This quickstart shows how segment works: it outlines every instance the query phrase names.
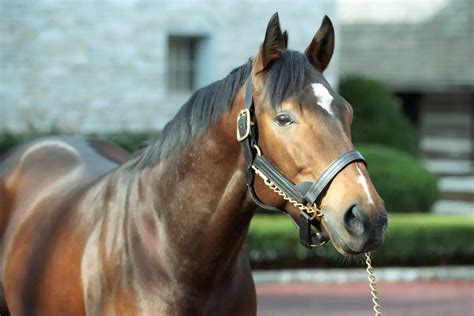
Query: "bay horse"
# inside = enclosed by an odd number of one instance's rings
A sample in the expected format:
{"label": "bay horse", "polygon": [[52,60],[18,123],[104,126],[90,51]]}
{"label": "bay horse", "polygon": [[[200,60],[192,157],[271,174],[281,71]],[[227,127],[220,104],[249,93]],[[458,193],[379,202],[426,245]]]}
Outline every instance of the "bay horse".
{"label": "bay horse", "polygon": [[352,255],[371,251],[382,244],[387,218],[383,203],[371,182],[362,156],[353,150],[350,129],[353,113],[350,105],[331,87],[322,74],[328,65],[334,50],[334,31],[331,21],[326,16],[304,54],[287,49],[288,34],[281,31],[277,13],[269,21],[263,42],[254,58],[234,70],[225,78],[195,92],[165,127],[160,138],[129,156],[125,150],[111,143],[74,137],[46,137],[20,145],[9,152],[0,163],[1,315],[28,315],[256,315],[256,294],[244,242],[256,205],[286,211],[299,227],[302,243],[310,247],[330,239],[339,252]]}

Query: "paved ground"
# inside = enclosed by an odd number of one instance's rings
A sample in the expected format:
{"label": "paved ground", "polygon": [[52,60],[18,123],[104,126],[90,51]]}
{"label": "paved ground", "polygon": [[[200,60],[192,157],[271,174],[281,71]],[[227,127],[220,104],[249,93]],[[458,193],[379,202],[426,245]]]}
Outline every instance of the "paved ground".
{"label": "paved ground", "polygon": [[[268,283],[257,284],[258,306],[258,315],[263,316],[304,316],[310,315],[339,316],[362,316],[373,315],[370,293],[367,282],[356,282],[344,284],[322,284],[294,283],[290,284]],[[440,281],[392,282],[379,282],[378,287],[381,299],[382,311],[385,316],[409,316],[413,315],[420,316],[467,316],[474,315],[474,281],[450,280]]]}

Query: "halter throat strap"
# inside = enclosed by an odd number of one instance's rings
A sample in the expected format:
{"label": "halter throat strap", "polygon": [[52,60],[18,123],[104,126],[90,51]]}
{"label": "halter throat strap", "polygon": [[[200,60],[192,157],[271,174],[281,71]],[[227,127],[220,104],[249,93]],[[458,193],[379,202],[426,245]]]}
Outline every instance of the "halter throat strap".
{"label": "halter throat strap", "polygon": [[[274,166],[263,155],[257,145],[258,135],[258,131],[256,123],[252,121],[252,117],[255,117],[254,108],[253,95],[252,91],[253,87],[251,74],[246,83],[244,102],[245,108],[238,114],[237,121],[237,139],[241,144],[245,163],[246,183],[250,196],[257,205],[262,208],[271,211],[282,212],[288,215],[300,232],[300,243],[308,248],[313,248],[321,245],[327,242],[326,237],[322,233],[318,224],[312,223],[313,216],[300,207],[300,219],[296,223],[290,215],[283,209],[264,203],[257,195],[254,189],[254,185],[255,173],[258,173],[264,180],[272,184],[289,199],[300,205],[314,205],[319,202],[322,193],[333,179],[350,163],[359,161],[366,164],[362,155],[357,151],[350,151],[343,154],[334,160],[322,173],[314,183],[304,182],[296,185],[287,178]],[[317,242],[312,241],[316,238]]]}

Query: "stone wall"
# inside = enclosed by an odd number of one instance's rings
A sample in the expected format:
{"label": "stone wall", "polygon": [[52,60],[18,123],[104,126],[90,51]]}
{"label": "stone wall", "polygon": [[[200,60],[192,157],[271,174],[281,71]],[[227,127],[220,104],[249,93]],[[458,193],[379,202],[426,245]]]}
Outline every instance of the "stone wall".
{"label": "stone wall", "polygon": [[338,0],[341,29],[341,75],[352,73],[363,74],[383,81],[398,90],[420,90],[443,91],[474,86],[474,62],[473,58],[474,44],[474,0],[393,0],[389,1],[369,0]]}
{"label": "stone wall", "polygon": [[[91,132],[158,130],[171,118],[189,95],[171,96],[166,89],[167,34],[197,34],[209,36],[211,61],[207,66],[207,79],[211,82],[220,78],[255,54],[264,36],[266,24],[273,13],[279,10],[281,23],[290,33],[290,48],[304,50],[319,26],[324,14],[330,15],[337,28],[336,3],[329,0],[315,2],[311,0],[285,1],[213,0],[191,1],[65,0],[61,1],[45,0],[2,0],[0,6],[0,130],[19,132],[31,128],[42,130],[56,128],[66,131]],[[330,80],[336,83],[337,75],[337,52],[328,74]]]}

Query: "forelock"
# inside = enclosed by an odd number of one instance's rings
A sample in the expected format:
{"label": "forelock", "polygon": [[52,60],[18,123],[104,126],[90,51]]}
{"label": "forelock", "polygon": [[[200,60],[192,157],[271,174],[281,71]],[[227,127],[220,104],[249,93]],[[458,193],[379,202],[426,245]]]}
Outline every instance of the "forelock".
{"label": "forelock", "polygon": [[290,50],[285,50],[279,59],[275,60],[271,65],[266,75],[266,80],[264,86],[264,92],[266,97],[269,101],[270,105],[274,108],[290,97],[297,96],[302,93],[305,87],[316,80],[317,73],[313,66],[309,62],[305,55],[299,52]]}

